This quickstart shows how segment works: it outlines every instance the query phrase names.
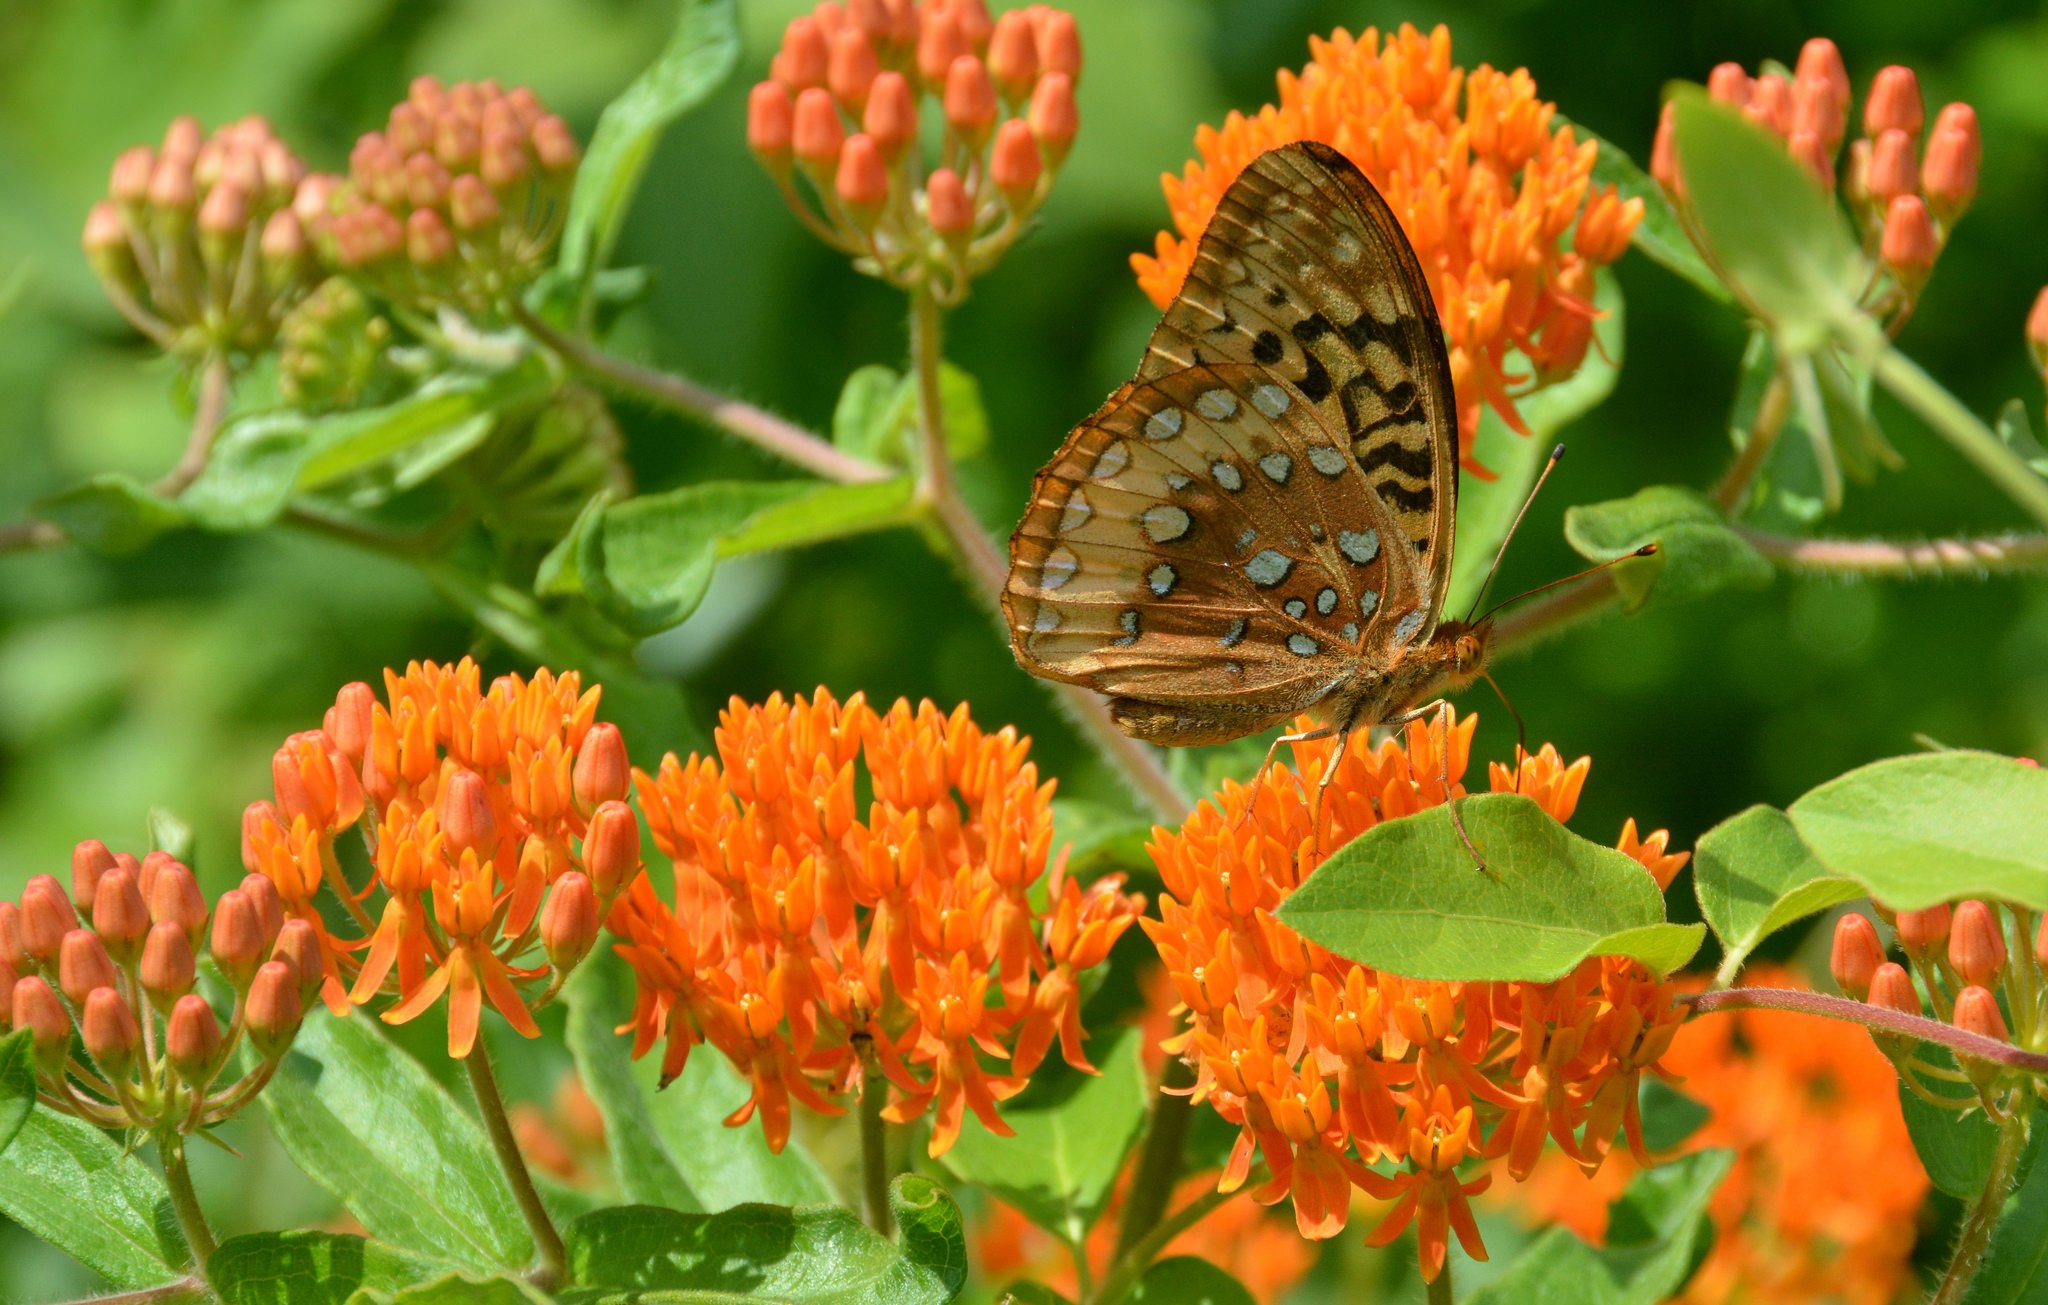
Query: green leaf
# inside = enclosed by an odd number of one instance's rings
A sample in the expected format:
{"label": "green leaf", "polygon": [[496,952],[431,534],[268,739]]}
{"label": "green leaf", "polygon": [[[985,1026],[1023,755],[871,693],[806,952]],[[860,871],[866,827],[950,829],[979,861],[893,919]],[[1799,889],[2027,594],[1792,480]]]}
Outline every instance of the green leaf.
{"label": "green leaf", "polygon": [[[2048,1166],[2035,1164],[2018,1187],[1993,1232],[1983,1263],[1964,1295],[1964,1305],[2027,1305],[2048,1298]],[[2034,1141],[2036,1148],[2040,1139],[2037,1131]]]}
{"label": "green leaf", "polygon": [[142,1158],[127,1152],[104,1132],[75,1118],[39,1108],[30,1112],[0,1157],[0,1212],[29,1232],[64,1251],[118,1288],[137,1289],[171,1282],[184,1276],[191,1259],[162,1179]]}
{"label": "green leaf", "polygon": [[1141,1038],[1127,1031],[1091,1053],[1102,1072],[1098,1075],[1070,1074],[1062,1083],[1071,1090],[1058,1097],[1003,1111],[1003,1121],[1015,1130],[1014,1137],[998,1137],[976,1122],[965,1127],[943,1162],[963,1182],[983,1186],[1044,1229],[1069,1242],[1078,1243],[1099,1216],[1124,1159],[1142,1129],[1151,1096],[1141,1057]]}
{"label": "green leaf", "polygon": [[1054,799],[1054,847],[1066,846],[1068,872],[1084,883],[1114,871],[1150,872],[1153,867],[1146,849],[1153,825],[1150,820],[1134,816],[1123,807],[1063,797]]}
{"label": "green leaf", "polygon": [[787,1305],[945,1305],[962,1289],[966,1275],[965,1240],[957,1207],[945,1192],[927,1180],[906,1174],[892,1184],[891,1203],[900,1229],[896,1243],[880,1236],[844,1209],[834,1206],[782,1207],[748,1204],[715,1215],[693,1214],[647,1206],[629,1206],[599,1211],[574,1221],[564,1233],[574,1280],[595,1287],[635,1290],[683,1290],[765,1298]]}
{"label": "green leaf", "polygon": [[[1619,284],[1608,269],[1597,273],[1595,304],[1601,316],[1595,325],[1595,339],[1579,369],[1568,378],[1517,398],[1516,407],[1529,433],[1525,436],[1514,433],[1492,406],[1483,406],[1474,450],[1478,461],[1496,474],[1492,481],[1466,475],[1460,482],[1454,551],[1455,575],[1444,606],[1447,612],[1462,613],[1471,603],[1510,526],[1556,442],[1556,435],[1605,400],[1615,387],[1619,374],[1625,337],[1625,310]],[[1557,474],[1568,477],[1573,462],[1566,460]]]}
{"label": "green leaf", "polygon": [[911,519],[915,484],[908,476],[889,480],[863,483],[821,485],[798,498],[768,506],[716,541],[720,559],[756,552],[805,546],[903,524]]}
{"label": "green leaf", "polygon": [[531,1239],[479,1124],[424,1069],[384,1036],[366,1012],[338,1019],[322,1011],[307,1020],[279,1072],[262,1094],[274,1133],[301,1170],[341,1201],[372,1235],[395,1246],[458,1265],[488,1269],[524,1267],[534,1255]]}
{"label": "green leaf", "polygon": [[1074,1305],[1067,1297],[1040,1283],[1021,1280],[1006,1286],[996,1299],[996,1305]]}
{"label": "green leaf", "polygon": [[1732,976],[1755,947],[1771,934],[1807,916],[1865,894],[1857,882],[1829,872],[1801,839],[1789,816],[1775,808],[1758,804],[1712,828],[1696,844],[1693,862],[1695,889],[1702,915],[1724,947],[1723,973]]}
{"label": "green leaf", "polygon": [[549,1305],[555,1298],[518,1278],[501,1275],[479,1280],[468,1275],[452,1274],[395,1291],[365,1290],[350,1300],[350,1305]]}
{"label": "green leaf", "polygon": [[1632,236],[1633,247],[1719,301],[1730,302],[1732,296],[1701,257],[1661,186],[1623,151],[1575,121],[1571,125],[1580,138],[1594,140],[1598,145],[1590,180],[1595,188],[1613,185],[1623,198],[1640,198],[1644,205],[1643,215]]}
{"label": "green leaf", "polygon": [[1160,1260],[1151,1265],[1126,1299],[1134,1305],[1256,1305],[1255,1299],[1242,1283],[1207,1260],[1185,1254]]}
{"label": "green leaf", "polygon": [[40,501],[34,509],[36,515],[59,527],[68,538],[95,552],[116,556],[136,552],[161,534],[189,523],[186,512],[175,503],[159,497],[133,478],[114,472],[94,477],[77,486]]}
{"label": "green leaf", "polygon": [[306,1231],[284,1231],[236,1236],[222,1242],[207,1266],[208,1277],[226,1305],[341,1305],[361,1288],[393,1290],[445,1271],[446,1267],[358,1236]]}
{"label": "green leaf", "polygon": [[2018,399],[2011,399],[2002,407],[1996,422],[1996,430],[2002,442],[2031,469],[2037,474],[2048,477],[2048,447],[2044,447],[2032,430],[2026,404]]}
{"label": "green leaf", "polygon": [[1645,1075],[1642,1080],[1638,1095],[1645,1144],[1654,1154],[1673,1151],[1689,1138],[1712,1117],[1711,1108],[1653,1076]]}
{"label": "green leaf", "polygon": [[165,852],[175,859],[189,863],[193,855],[194,835],[191,825],[174,811],[163,807],[151,807],[146,815],[151,849]]}
{"label": "green leaf", "polygon": [[706,99],[726,79],[738,62],[740,44],[733,0],[681,0],[676,29],[663,54],[605,108],[577,174],[563,231],[559,263],[565,275],[582,280],[606,263],[656,141],[671,123]]}
{"label": "green leaf", "polygon": [[1995,897],[2037,909],[2048,907],[2048,772],[1996,754],[1958,750],[1891,758],[1858,768],[1805,794],[1788,811],[1802,840],[1830,872],[1852,878],[1893,910],[1916,910],[1968,897]]}
{"label": "green leaf", "polygon": [[1835,325],[1858,314],[1856,302],[1869,276],[1865,262],[1838,206],[1776,137],[1729,106],[1715,103],[1694,88],[1675,96],[1674,143],[1687,194],[1711,263],[1717,264],[1739,300],[1772,328],[1786,352],[1803,355],[1817,349]]}
{"label": "green leaf", "polygon": [[1699,598],[1725,588],[1762,588],[1774,577],[1770,562],[1726,525],[1714,503],[1695,491],[1681,486],[1651,486],[1626,499],[1571,507],[1565,514],[1565,534],[1572,547],[1591,561],[1603,562],[1626,555],[1652,542],[1660,545],[1657,555],[1623,562],[1610,571],[1630,613],[1641,612],[1653,597],[1661,604]]}
{"label": "green leaf", "polygon": [[23,1028],[0,1040],[0,1153],[4,1153],[36,1105],[36,1081],[33,1063],[30,1030]]}
{"label": "green leaf", "polygon": [[565,990],[569,1013],[567,1039],[586,1086],[604,1116],[614,1174],[627,1201],[693,1211],[718,1210],[749,1201],[788,1205],[829,1202],[835,1197],[828,1179],[795,1139],[779,1155],[769,1151],[758,1126],[725,1127],[722,1119],[745,1098],[747,1089],[711,1048],[699,1048],[675,1083],[657,1091],[660,1044],[638,1063],[629,1058],[631,1038],[612,1031],[632,1017],[632,978],[624,962],[608,952],[585,961]]}
{"label": "green leaf", "polygon": [[834,444],[853,455],[884,465],[907,466],[905,431],[897,401],[903,385],[903,377],[893,369],[876,363],[862,366],[849,375],[836,402],[831,428]]}
{"label": "green leaf", "polygon": [[1473,1291],[1463,1305],[1620,1305],[1628,1298],[1601,1257],[1600,1252],[1564,1228],[1552,1227],[1536,1238],[1491,1281]]}
{"label": "green leaf", "polygon": [[1457,803],[1466,829],[1488,864],[1483,873],[1453,831],[1447,806],[1379,824],[1334,853],[1280,906],[1279,918],[1307,938],[1348,959],[1392,973],[1423,979],[1551,981],[1564,976],[1590,955],[1629,955],[1662,974],[1689,961],[1704,934],[1703,926],[1665,923],[1662,895],[1640,863],[1572,834],[1525,795],[1482,793]]}
{"label": "green leaf", "polygon": [[[1981,1193],[1988,1178],[1999,1129],[1978,1110],[1961,1115],[1923,1100],[1901,1082],[1897,1090],[1904,1121],[1924,1170],[1935,1187],[1963,1201],[1974,1201]],[[1957,1064],[1946,1048],[1922,1042],[1915,1051],[1919,1058],[1940,1070],[1954,1070]],[[1944,1091],[1954,1091],[1953,1086],[1930,1078],[1929,1083]]]}

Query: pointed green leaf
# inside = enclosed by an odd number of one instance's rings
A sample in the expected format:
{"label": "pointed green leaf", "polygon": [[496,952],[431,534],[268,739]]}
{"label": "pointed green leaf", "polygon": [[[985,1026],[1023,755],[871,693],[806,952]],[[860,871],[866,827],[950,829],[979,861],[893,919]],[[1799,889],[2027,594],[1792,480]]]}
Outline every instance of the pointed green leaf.
{"label": "pointed green leaf", "polygon": [[2048,772],[1997,754],[1957,750],[1897,757],[1863,766],[1805,794],[1788,811],[1799,836],[1829,872],[1850,877],[1893,910],[1915,910],[1972,896],[1995,897],[2037,909],[2048,908]]}
{"label": "pointed green leaf", "polygon": [[1193,1256],[1181,1255],[1160,1260],[1151,1265],[1126,1299],[1134,1305],[1256,1305],[1254,1297],[1242,1283],[1209,1261]]}
{"label": "pointed green leaf", "polygon": [[1711,262],[1718,266],[1740,301],[1772,327],[1789,353],[1810,353],[1821,345],[1835,324],[1858,314],[1856,302],[1868,280],[1867,267],[1839,207],[1813,176],[1793,159],[1782,141],[1729,106],[1713,102],[1697,89],[1689,88],[1675,97],[1674,145],[1687,196]]}
{"label": "pointed green leaf", "polygon": [[179,861],[191,862],[193,851],[194,835],[190,824],[175,812],[163,807],[152,807],[146,815],[151,849],[165,852]]}
{"label": "pointed green leaf", "polygon": [[0,1039],[0,1153],[4,1153],[36,1105],[36,1083],[32,1055],[30,1031],[24,1028]]}
{"label": "pointed green leaf", "polygon": [[737,64],[740,47],[734,0],[681,0],[675,32],[662,55],[604,110],[577,175],[562,236],[559,264],[567,277],[582,279],[605,265],[652,151],[667,126],[715,92]]}
{"label": "pointed green leaf", "polygon": [[904,380],[893,368],[871,363],[850,373],[839,394],[832,421],[832,435],[835,445],[856,456],[882,465],[907,466],[907,452],[903,437],[905,431],[897,402]]}
{"label": "pointed green leaf", "polygon": [[1003,1121],[1014,1129],[1014,1137],[998,1137],[975,1121],[968,1124],[944,1159],[945,1166],[964,1182],[983,1186],[1053,1235],[1078,1244],[1099,1215],[1126,1156],[1143,1126],[1150,1093],[1138,1035],[1128,1032],[1089,1049],[1102,1073],[1094,1076],[1075,1073],[1065,1076],[1063,1094],[1003,1109]]}
{"label": "pointed green leaf", "polygon": [[349,1305],[548,1305],[557,1299],[517,1277],[503,1275],[482,1279],[463,1274],[449,1274],[439,1278],[395,1291],[365,1290],[350,1300]]}
{"label": "pointed green leaf", "polygon": [[191,1259],[162,1178],[141,1156],[128,1153],[108,1135],[82,1121],[42,1108],[30,1112],[0,1158],[0,1212],[29,1232],[60,1249],[120,1288],[145,1288],[184,1278]]}
{"label": "pointed green leaf", "polygon": [[1996,431],[2002,442],[2037,474],[2048,477],[2048,447],[2044,447],[2032,430],[2026,404],[2017,398],[2008,401],[2000,411],[1996,425]]}
{"label": "pointed green leaf", "polygon": [[1964,1297],[1964,1305],[2030,1305],[2048,1298],[2048,1165],[2035,1164],[2020,1184],[1994,1231],[1985,1258]]}
{"label": "pointed green leaf", "polygon": [[305,1231],[255,1233],[224,1240],[207,1265],[208,1276],[226,1305],[341,1305],[360,1289],[394,1290],[445,1272],[445,1266],[358,1236]]}
{"label": "pointed green leaf", "polygon": [[1719,301],[1731,302],[1731,294],[1702,259],[1661,186],[1626,154],[1604,138],[1573,121],[1573,130],[1582,138],[1598,142],[1590,181],[1595,188],[1612,185],[1623,198],[1640,198],[1644,204],[1643,216],[1636,227],[1631,241],[1634,248]]}
{"label": "pointed green leaf", "polygon": [[1642,611],[1653,598],[1660,603],[1687,601],[1727,588],[1760,588],[1769,584],[1774,574],[1769,561],[1726,525],[1714,503],[1689,488],[1653,485],[1628,498],[1569,508],[1565,517],[1565,535],[1574,549],[1591,561],[1602,562],[1625,556],[1647,544],[1658,543],[1660,552],[1650,557],[1625,561],[1610,571],[1630,613]]}
{"label": "pointed green leaf", "polygon": [[[1940,1107],[1919,1097],[1901,1081],[1897,1090],[1903,1118],[1923,1169],[1935,1187],[1962,1201],[1974,1201],[1982,1192],[1989,1175],[1998,1138],[1998,1128],[1979,1111],[1964,1113]],[[1952,1054],[1944,1047],[1923,1043],[1916,1048],[1917,1057],[1941,1072],[1958,1068]],[[2022,1174],[2033,1163],[2045,1135],[2038,1129],[2022,1161]],[[1953,1093],[1957,1088],[1931,1076],[1925,1081],[1937,1090]]]}
{"label": "pointed green leaf", "polygon": [[945,1192],[927,1180],[905,1174],[891,1186],[891,1204],[899,1229],[897,1241],[886,1240],[839,1206],[781,1207],[749,1204],[710,1216],[636,1205],[599,1211],[573,1222],[564,1233],[575,1281],[594,1287],[642,1291],[687,1291],[771,1299],[785,1305],[945,1305],[962,1289],[966,1275],[965,1239],[957,1206]]}
{"label": "pointed green leaf", "polygon": [[301,1170],[336,1197],[381,1241],[452,1264],[489,1269],[526,1266],[534,1254],[531,1239],[480,1125],[426,1071],[380,1032],[376,1020],[364,1011],[339,1020],[321,1010],[307,1020],[279,1072],[261,1096],[275,1134]]}
{"label": "pointed green leaf", "polygon": [[1466,829],[1488,864],[1483,873],[1456,835],[1446,806],[1377,825],[1334,853],[1280,906],[1279,918],[1307,938],[1350,960],[1399,975],[1438,980],[1550,981],[1564,976],[1590,955],[1630,955],[1661,974],[1684,964],[1695,952],[1705,929],[1665,923],[1662,895],[1641,865],[1627,856],[1574,835],[1524,795],[1482,793],[1457,804]]}
{"label": "pointed green leaf", "polygon": [[188,514],[176,503],[160,498],[132,477],[107,472],[41,501],[35,506],[35,514],[57,526],[70,539],[84,547],[103,554],[117,556],[136,552],[161,534],[188,524]]}
{"label": "pointed green leaf", "polygon": [[889,480],[863,483],[820,485],[797,499],[768,506],[735,529],[720,536],[717,542],[718,557],[725,558],[760,551],[805,546],[907,523],[911,518],[915,483],[907,476]]}
{"label": "pointed green leaf", "polygon": [[1696,846],[1693,863],[1695,889],[1702,915],[1724,947],[1723,973],[1733,975],[1756,946],[1779,929],[1839,903],[1864,896],[1864,889],[1853,880],[1829,872],[1801,839],[1789,816],[1775,808],[1759,804],[1721,823],[1703,835]]}
{"label": "pointed green leaf", "polygon": [[1600,1252],[1563,1227],[1551,1227],[1538,1236],[1491,1281],[1472,1292],[1463,1305],[1622,1305],[1628,1298],[1601,1257]]}
{"label": "pointed green leaf", "polygon": [[1074,1305],[1068,1298],[1041,1283],[1020,1280],[1010,1284],[997,1296],[996,1305]]}
{"label": "pointed green leaf", "polygon": [[1654,1153],[1667,1153],[1675,1150],[1712,1117],[1711,1108],[1649,1074],[1642,1079],[1638,1094],[1645,1144]]}

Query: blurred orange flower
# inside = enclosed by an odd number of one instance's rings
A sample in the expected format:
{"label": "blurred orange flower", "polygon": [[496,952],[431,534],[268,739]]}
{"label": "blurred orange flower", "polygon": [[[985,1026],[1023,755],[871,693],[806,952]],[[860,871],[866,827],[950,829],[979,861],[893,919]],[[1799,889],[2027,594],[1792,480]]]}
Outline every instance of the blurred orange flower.
{"label": "blurred orange flower", "polygon": [[[1082,887],[1052,854],[1051,793],[1014,728],[986,734],[966,713],[900,701],[879,715],[857,694],[842,705],[822,688],[808,701],[731,702],[716,733],[718,757],[665,758],[657,773],[634,776],[655,843],[674,864],[673,905],[641,878],[611,910],[608,923],[638,978],[634,1055],[664,1038],[663,1082],[680,1073],[694,1044],[709,1040],[752,1080],[754,1094],[726,1122],[742,1124],[758,1109],[771,1148],[787,1141],[791,1099],[819,1112],[838,1113],[837,1097],[885,1077],[898,1091],[885,1116],[901,1124],[932,1110],[931,1155],[949,1149],[970,1109],[993,1131],[1008,1134],[995,1107],[1020,1089],[1056,1039],[1067,1062],[1090,1070],[1081,1046],[1079,973],[1099,963],[1144,905],[1114,875]],[[865,820],[856,813],[856,787],[873,791]]]}
{"label": "blurred orange flower", "polygon": [[[1186,1026],[1164,1045],[1196,1067],[1195,1095],[1241,1131],[1220,1187],[1242,1185],[1260,1157],[1271,1174],[1253,1193],[1264,1204],[1290,1196],[1303,1237],[1331,1237],[1346,1225],[1353,1187],[1394,1203],[1370,1241],[1382,1244],[1415,1222],[1424,1277],[1433,1281],[1442,1268],[1451,1231],[1476,1259],[1486,1256],[1467,1199],[1491,1181],[1485,1165],[1504,1156],[1510,1177],[1527,1177],[1549,1139],[1587,1171],[1599,1170],[1618,1134],[1647,1163],[1635,1100],[1642,1073],[1656,1070],[1683,1013],[1670,1002],[1674,989],[1624,958],[1593,958],[1551,984],[1427,982],[1399,978],[1332,956],[1278,922],[1276,908],[1331,850],[1378,823],[1460,796],[1476,718],[1414,723],[1376,748],[1353,734],[1321,807],[1322,835],[1312,827],[1314,802],[1301,774],[1320,774],[1334,743],[1295,745],[1296,768],[1270,767],[1250,786],[1229,782],[1176,832],[1156,830],[1151,850],[1165,885],[1157,918],[1143,920],[1176,986]],[[1567,763],[1550,746],[1491,770],[1494,790],[1519,788],[1560,821],[1571,817],[1590,762]],[[1632,822],[1622,842],[1650,874],[1674,870],[1684,856],[1666,857],[1664,832],[1637,840]],[[1399,1167],[1392,1178],[1366,1167],[1382,1161]]]}
{"label": "blurred orange flower", "polygon": [[[1196,246],[1224,191],[1252,159],[1271,148],[1304,138],[1332,144],[1358,165],[1387,199],[1419,257],[1450,344],[1465,467],[1480,475],[1490,474],[1471,457],[1482,402],[1492,405],[1516,432],[1526,433],[1509,386],[1547,383],[1576,371],[1592,340],[1594,269],[1621,256],[1643,211],[1642,201],[1590,186],[1596,143],[1578,141],[1570,125],[1553,128],[1554,106],[1540,99],[1526,69],[1504,74],[1485,64],[1469,71],[1452,65],[1450,34],[1441,24],[1425,35],[1406,24],[1386,38],[1370,27],[1355,39],[1345,30],[1310,42],[1311,60],[1300,72],[1278,72],[1278,103],[1196,130],[1197,161],[1162,180],[1176,232],[1158,234],[1154,253],[1132,255],[1140,286],[1162,309],[1173,299],[1192,264]],[[1509,373],[1508,349],[1520,350],[1535,374]]]}

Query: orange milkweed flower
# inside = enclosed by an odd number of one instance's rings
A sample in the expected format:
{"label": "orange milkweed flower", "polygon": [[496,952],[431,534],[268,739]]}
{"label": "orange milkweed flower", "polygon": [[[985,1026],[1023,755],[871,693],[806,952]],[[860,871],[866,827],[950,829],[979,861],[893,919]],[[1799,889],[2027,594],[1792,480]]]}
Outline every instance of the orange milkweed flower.
{"label": "orange milkweed flower", "polygon": [[[1476,474],[1491,476],[1472,456],[1482,402],[1492,406],[1517,433],[1525,433],[1510,385],[1553,381],[1577,370],[1591,342],[1593,271],[1623,253],[1643,210],[1642,201],[1592,189],[1590,178],[1597,145],[1578,141],[1570,125],[1553,128],[1554,106],[1539,99],[1527,70],[1504,73],[1483,64],[1469,71],[1452,64],[1450,32],[1440,24],[1426,35],[1407,24],[1383,39],[1377,29],[1310,39],[1311,60],[1298,72],[1278,72],[1278,99],[1249,116],[1231,112],[1220,129],[1202,125],[1194,137],[1200,160],[1161,178],[1175,231],[1158,233],[1153,253],[1131,255],[1140,286],[1163,309],[1172,301],[1192,265],[1195,249],[1225,190],[1251,160],[1272,147],[1303,139],[1330,143],[1357,164],[1387,199],[1418,255],[1450,345],[1464,465]],[[1511,372],[1511,347],[1534,368],[1534,376]]]}
{"label": "orange milkweed flower", "polygon": [[[1019,1090],[1056,1039],[1068,1063],[1087,1070],[1078,1011],[1080,973],[1099,964],[1144,906],[1113,875],[1084,886],[1069,878],[1052,846],[1051,782],[1041,782],[1026,740],[1009,727],[989,734],[960,707],[949,714],[901,700],[879,714],[858,693],[842,704],[823,688],[807,699],[730,702],[716,732],[717,757],[664,758],[658,770],[633,777],[656,847],[673,862],[673,899],[664,901],[644,875],[612,906],[606,924],[637,977],[633,1055],[664,1041],[663,1083],[681,1073],[693,1048],[708,1041],[753,1081],[753,1095],[726,1122],[740,1125],[758,1110],[771,1148],[787,1142],[790,1100],[829,1114],[842,1109],[832,1098],[856,1090],[897,1090],[886,1116],[899,1124],[932,1112],[931,1155],[948,1150],[970,1110],[992,1131],[1007,1132],[996,1106]],[[856,807],[857,786],[873,793],[864,816]]]}
{"label": "orange milkweed flower", "polygon": [[[1183,1027],[1161,1044],[1197,1070],[1193,1095],[1240,1131],[1220,1187],[1240,1185],[1262,1157],[1272,1175],[1253,1194],[1268,1205],[1291,1195],[1298,1229],[1307,1238],[1331,1237],[1347,1222],[1350,1187],[1395,1202],[1370,1240],[1381,1245],[1415,1223],[1424,1278],[1440,1274],[1451,1232],[1478,1259],[1485,1253],[1468,1201],[1491,1181],[1487,1166],[1504,1155],[1511,1178],[1527,1177],[1548,1137],[1587,1172],[1599,1170],[1620,1134],[1635,1157],[1648,1162],[1635,1101],[1642,1074],[1657,1072],[1683,1012],[1672,1005],[1673,987],[1625,958],[1593,958],[1551,983],[1434,982],[1404,979],[1335,957],[1278,923],[1275,910],[1332,849],[1374,825],[1461,796],[1476,717],[1415,723],[1373,748],[1361,733],[1347,742],[1314,828],[1315,798],[1300,776],[1320,774],[1333,743],[1295,745],[1296,768],[1271,766],[1250,785],[1228,782],[1177,831],[1155,830],[1150,850],[1165,885],[1157,917],[1141,921],[1167,966]],[[1548,746],[1490,771],[1495,792],[1519,788],[1558,820],[1570,819],[1591,763],[1584,759],[1568,764]],[[1622,848],[1652,874],[1674,872],[1684,855],[1666,856],[1663,830],[1641,840],[1630,824]],[[1390,1178],[1365,1167],[1385,1161],[1402,1167]]]}
{"label": "orange milkweed flower", "polygon": [[[568,973],[547,960],[541,916],[557,884],[596,896],[600,916],[638,870],[594,831],[635,821],[622,801],[582,801],[575,791],[576,764],[587,740],[607,751],[618,747],[615,731],[594,721],[600,689],[583,689],[577,673],[502,676],[485,686],[474,661],[417,664],[385,675],[385,701],[361,683],[343,688],[321,729],[292,736],[273,763],[277,801],[253,803],[245,815],[245,861],[276,884],[286,914],[312,925],[325,969],[321,995],[336,1013],[386,994],[396,998],[382,1018],[403,1023],[448,997],[450,1056],[465,1057],[474,1046],[485,1002],[528,1038],[539,1034],[531,1012],[553,997]],[[334,845],[352,827],[361,828],[373,872],[360,889],[349,884]],[[323,886],[333,891],[361,934],[337,938],[324,922],[316,895]],[[373,916],[363,903],[381,891],[382,905]],[[582,952],[556,946],[564,962]]]}

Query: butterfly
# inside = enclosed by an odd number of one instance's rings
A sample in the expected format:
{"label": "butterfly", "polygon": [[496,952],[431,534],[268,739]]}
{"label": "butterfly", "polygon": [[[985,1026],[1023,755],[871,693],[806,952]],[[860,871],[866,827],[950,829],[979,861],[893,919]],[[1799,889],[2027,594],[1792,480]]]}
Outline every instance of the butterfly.
{"label": "butterfly", "polygon": [[1339,745],[1317,786],[1317,813],[1345,739],[1355,730],[1419,719],[1484,672],[1493,624],[1441,618],[1451,572],[1458,483],[1458,429],[1448,353],[1423,269],[1388,205],[1355,165],[1332,147],[1306,140],[1270,150],[1251,162],[1221,197],[1184,285],[1151,337],[1136,376],[1072,431],[1035,480],[1029,505],[1013,535],[1003,605],[1017,661],[1033,675],[1084,685],[1107,696],[1113,721],[1129,736],[1173,747],[1222,743],[1310,714],[1319,726],[1279,742],[1336,736]]}

